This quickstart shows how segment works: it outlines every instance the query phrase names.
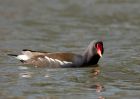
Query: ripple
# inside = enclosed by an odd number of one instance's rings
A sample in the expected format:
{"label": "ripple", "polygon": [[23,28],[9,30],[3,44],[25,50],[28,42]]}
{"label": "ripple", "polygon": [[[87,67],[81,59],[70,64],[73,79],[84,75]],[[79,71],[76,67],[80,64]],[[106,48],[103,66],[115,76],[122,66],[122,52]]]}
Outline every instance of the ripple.
{"label": "ripple", "polygon": [[25,72],[23,73],[19,73],[19,76],[23,78],[31,78],[33,74],[32,72]]}

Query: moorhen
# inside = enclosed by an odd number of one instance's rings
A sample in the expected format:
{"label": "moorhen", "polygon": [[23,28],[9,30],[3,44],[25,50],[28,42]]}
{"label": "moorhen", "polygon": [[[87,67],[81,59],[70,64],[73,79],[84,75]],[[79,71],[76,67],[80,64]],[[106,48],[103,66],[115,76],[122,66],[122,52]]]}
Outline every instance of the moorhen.
{"label": "moorhen", "polygon": [[22,50],[22,54],[17,55],[15,54],[9,54],[7,55],[14,56],[15,56],[15,58],[19,59],[22,63],[35,66],[38,67],[83,67],[97,64],[100,58],[101,57],[102,57],[104,51],[103,42],[101,41],[95,41],[95,40],[91,42],[90,43],[86,49],[83,53],[84,54],[79,54],[64,52],[48,52],[34,51],[26,49]]}

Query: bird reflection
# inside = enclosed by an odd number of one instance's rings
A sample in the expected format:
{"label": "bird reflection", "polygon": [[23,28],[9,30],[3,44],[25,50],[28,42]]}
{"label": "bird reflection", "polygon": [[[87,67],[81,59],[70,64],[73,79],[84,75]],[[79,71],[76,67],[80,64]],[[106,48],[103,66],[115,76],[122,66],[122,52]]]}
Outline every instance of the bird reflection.
{"label": "bird reflection", "polygon": [[98,65],[93,65],[95,66],[91,69],[90,73],[91,73],[93,77],[96,76],[98,76],[100,73],[100,66]]}
{"label": "bird reflection", "polygon": [[90,86],[90,88],[97,90],[95,91],[99,93],[105,90],[103,86],[103,85],[100,84],[100,83],[95,83],[94,85]]}
{"label": "bird reflection", "polygon": [[100,70],[100,66],[98,65],[94,65],[90,72],[90,76],[92,84],[93,85],[88,86],[92,89],[96,89],[95,90],[99,95],[98,99],[105,99],[101,94],[101,92],[105,91],[105,88],[104,87],[100,82],[98,78],[98,76],[99,76],[101,71]]}

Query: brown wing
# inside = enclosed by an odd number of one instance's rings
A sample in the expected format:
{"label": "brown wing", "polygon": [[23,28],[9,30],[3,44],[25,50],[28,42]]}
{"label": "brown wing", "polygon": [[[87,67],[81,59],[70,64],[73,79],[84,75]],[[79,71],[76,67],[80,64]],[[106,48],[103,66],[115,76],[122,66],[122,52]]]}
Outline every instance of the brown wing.
{"label": "brown wing", "polygon": [[82,57],[79,55],[74,54],[70,53],[46,53],[42,54],[41,52],[41,55],[36,55],[30,59],[25,62],[25,64],[29,64],[39,67],[45,67],[43,66],[52,67],[58,67],[63,66],[61,67],[66,66],[64,67],[69,66],[80,65],[80,64]]}
{"label": "brown wing", "polygon": [[26,55],[32,58],[33,57],[41,55],[45,55],[49,53],[51,52],[49,52],[37,51],[30,50],[26,49],[24,49],[23,51],[22,49],[22,54]]}

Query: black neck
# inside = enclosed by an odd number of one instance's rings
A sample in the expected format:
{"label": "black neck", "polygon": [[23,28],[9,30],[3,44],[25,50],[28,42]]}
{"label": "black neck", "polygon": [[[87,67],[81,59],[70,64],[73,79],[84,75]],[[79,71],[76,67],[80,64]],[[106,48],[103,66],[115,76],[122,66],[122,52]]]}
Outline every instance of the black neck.
{"label": "black neck", "polygon": [[100,58],[100,56],[98,55],[94,55],[89,61],[85,61],[85,64],[88,65],[93,65],[97,64]]}

